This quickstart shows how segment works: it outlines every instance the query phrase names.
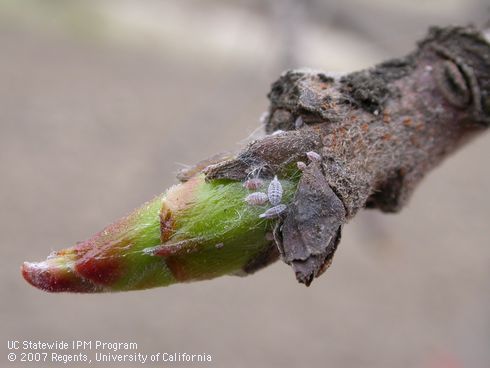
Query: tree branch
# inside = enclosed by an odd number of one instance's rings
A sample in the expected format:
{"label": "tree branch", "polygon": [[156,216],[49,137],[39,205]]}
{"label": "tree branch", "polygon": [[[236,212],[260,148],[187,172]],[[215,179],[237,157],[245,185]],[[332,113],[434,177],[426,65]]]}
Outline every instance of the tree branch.
{"label": "tree branch", "polygon": [[[404,206],[420,180],[434,167],[472,137],[483,132],[490,124],[490,46],[484,34],[471,27],[431,28],[427,37],[419,43],[415,51],[403,58],[390,60],[375,67],[336,78],[322,72],[299,70],[285,72],[273,85],[269,97],[271,103],[265,125],[268,136],[253,142],[236,155],[218,155],[180,173],[178,177],[183,183],[80,245],[54,254],[44,262],[23,264],[23,276],[35,286],[51,291],[97,291],[126,290],[167,285],[174,282],[204,279],[232,273],[251,273],[275,261],[279,256],[292,267],[299,281],[308,285],[329,266],[340,240],[342,226],[362,208],[377,208],[385,212],[397,212]],[[242,201],[248,192],[241,183],[252,178],[270,183],[276,175],[284,188],[284,211],[271,218],[258,216],[265,208],[251,208]]]}
{"label": "tree branch", "polygon": [[[322,155],[322,168],[325,179],[321,186],[329,186],[342,202],[346,211],[338,210],[337,221],[333,221],[334,215],[324,216],[317,211],[305,217],[304,200],[297,195],[281,230],[283,257],[295,269],[298,280],[307,284],[329,264],[340,237],[340,226],[345,218],[350,219],[362,208],[377,208],[385,212],[397,212],[403,207],[419,182],[431,169],[470,138],[483,131],[490,124],[490,47],[482,34],[470,27],[433,28],[414,52],[403,58],[390,60],[370,69],[352,73],[337,79],[321,72],[307,71],[288,71],[273,85],[269,96],[271,104],[265,128],[268,133],[283,131],[288,133],[273,135],[251,145],[236,158],[208,167],[206,173],[208,179],[225,178],[241,181],[260,166],[269,167],[272,173],[277,173],[290,162],[301,159],[307,151],[316,150]],[[325,257],[305,268],[304,263],[318,251]],[[317,237],[312,241],[307,235],[316,232]],[[321,236],[326,233],[332,234],[328,241]],[[291,225],[291,218],[296,218],[296,225]],[[320,230],[315,230],[319,223],[323,224]],[[299,219],[298,212],[302,213],[303,220]],[[314,250],[305,254],[305,248]]]}

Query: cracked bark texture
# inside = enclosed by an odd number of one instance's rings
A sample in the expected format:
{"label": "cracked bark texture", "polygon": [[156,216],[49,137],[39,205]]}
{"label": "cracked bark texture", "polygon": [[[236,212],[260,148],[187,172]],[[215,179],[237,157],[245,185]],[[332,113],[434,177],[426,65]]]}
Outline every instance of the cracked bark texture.
{"label": "cracked bark texture", "polygon": [[[387,61],[369,69],[334,78],[323,72],[304,70],[287,71],[274,83],[268,96],[271,103],[265,123],[266,137],[251,144],[233,158],[219,159],[201,166],[209,180],[220,179],[242,180],[258,170],[261,176],[286,175],[292,164],[299,160],[306,161],[305,153],[312,150],[321,154],[321,161],[318,165],[312,162],[304,170],[294,200],[276,226],[275,237],[282,259],[293,267],[298,280],[307,285],[330,264],[339,240],[343,223],[351,218],[362,208],[377,208],[385,212],[397,212],[403,207],[422,178],[442,160],[471,138],[485,130],[490,125],[490,46],[483,33],[472,27],[434,27],[411,54],[402,58]],[[256,262],[262,267],[269,262]],[[186,180],[185,173],[180,178]]]}

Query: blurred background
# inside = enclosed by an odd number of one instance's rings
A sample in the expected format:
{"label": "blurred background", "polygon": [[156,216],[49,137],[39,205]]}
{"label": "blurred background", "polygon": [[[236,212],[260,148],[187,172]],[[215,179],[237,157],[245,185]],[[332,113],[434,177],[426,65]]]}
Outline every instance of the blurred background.
{"label": "blurred background", "polygon": [[418,189],[408,207],[397,216],[364,211],[344,228],[343,239],[331,268],[308,289],[296,283],[290,268],[280,262],[248,278],[226,277],[210,281],[145,291],[102,295],[46,294],[26,284],[18,270],[23,261],[43,260],[50,251],[75,244],[174,184],[177,169],[223,150],[235,150],[260,127],[259,117],[268,105],[266,95],[271,84],[285,68],[305,66],[332,71],[352,71],[410,51],[431,25],[482,23],[488,18],[489,0],[397,0],[292,1],[228,0],[119,1],[0,0],[0,188],[1,366],[25,366],[6,362],[7,339],[135,341],[143,352],[209,353],[213,358],[212,367],[416,367],[441,368],[490,367],[490,202],[489,135],[478,138],[429,175]]}

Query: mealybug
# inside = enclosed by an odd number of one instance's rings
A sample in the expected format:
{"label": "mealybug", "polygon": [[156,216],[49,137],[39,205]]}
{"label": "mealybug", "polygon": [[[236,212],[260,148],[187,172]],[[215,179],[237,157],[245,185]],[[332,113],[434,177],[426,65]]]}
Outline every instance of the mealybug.
{"label": "mealybug", "polygon": [[267,218],[267,219],[276,217],[284,211],[287,207],[285,204],[280,204],[276,206],[270,208],[260,215],[258,216],[261,218]]}
{"label": "mealybug", "polygon": [[268,197],[265,193],[259,192],[255,192],[246,196],[244,200],[250,205],[261,205],[267,202],[268,198]]}
{"label": "mealybug", "polygon": [[281,202],[283,191],[281,183],[278,180],[276,175],[273,180],[270,183],[268,187],[268,197],[269,201],[273,206],[277,205]]}
{"label": "mealybug", "polygon": [[299,161],[295,164],[297,164],[298,169],[302,171],[306,169],[307,165],[303,162],[301,161]]}
{"label": "mealybug", "polygon": [[310,151],[306,153],[306,155],[310,161],[321,161],[321,156],[317,153],[313,151]]}
{"label": "mealybug", "polygon": [[277,130],[273,132],[272,135],[276,135],[284,133],[284,131],[282,130]]}
{"label": "mealybug", "polygon": [[263,180],[259,178],[253,178],[245,181],[243,184],[244,187],[249,190],[256,190],[263,186]]}

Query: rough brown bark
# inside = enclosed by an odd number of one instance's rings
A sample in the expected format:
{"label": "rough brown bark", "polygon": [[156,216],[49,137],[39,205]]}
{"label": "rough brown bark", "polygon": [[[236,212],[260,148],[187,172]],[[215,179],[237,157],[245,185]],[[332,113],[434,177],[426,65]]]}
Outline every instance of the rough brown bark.
{"label": "rough brown bark", "polygon": [[198,169],[204,169],[208,180],[219,179],[242,180],[257,169],[262,176],[284,175],[295,161],[306,161],[305,152],[315,151],[321,154],[321,163],[311,162],[305,167],[294,199],[276,228],[275,239],[283,260],[292,266],[299,281],[308,284],[329,265],[339,241],[342,224],[363,208],[377,208],[385,212],[397,212],[404,206],[417,184],[430,170],[468,139],[485,130],[490,125],[490,45],[481,32],[471,27],[431,28],[427,37],[421,41],[415,51],[403,58],[390,60],[372,68],[335,78],[321,72],[296,70],[286,72],[273,84],[269,97],[271,103],[264,130],[271,135],[252,143],[235,157],[204,164]]}

